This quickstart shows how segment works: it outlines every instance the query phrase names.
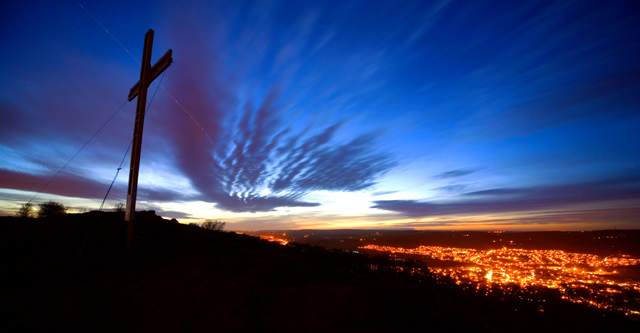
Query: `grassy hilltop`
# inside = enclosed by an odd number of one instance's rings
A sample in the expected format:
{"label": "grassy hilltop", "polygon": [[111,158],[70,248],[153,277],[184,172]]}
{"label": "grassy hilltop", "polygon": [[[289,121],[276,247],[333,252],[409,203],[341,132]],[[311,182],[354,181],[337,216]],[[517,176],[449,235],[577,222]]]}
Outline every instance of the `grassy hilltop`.
{"label": "grassy hilltop", "polygon": [[[286,331],[305,332],[346,331],[350,332],[468,330],[476,332],[638,330],[639,324],[616,315],[568,303],[548,304],[544,312],[540,312],[538,306],[527,302],[487,297],[463,290],[454,284],[435,280],[422,263],[409,261],[401,262],[298,244],[283,246],[245,235],[212,231],[165,220],[150,212],[140,212],[136,226],[136,247],[128,251],[124,245],[125,221],[116,213],[90,213],[61,216],[49,219],[0,218],[3,272],[6,278],[2,288],[5,318],[0,327],[3,331],[171,331]],[[71,275],[70,271],[90,228],[91,232]]]}

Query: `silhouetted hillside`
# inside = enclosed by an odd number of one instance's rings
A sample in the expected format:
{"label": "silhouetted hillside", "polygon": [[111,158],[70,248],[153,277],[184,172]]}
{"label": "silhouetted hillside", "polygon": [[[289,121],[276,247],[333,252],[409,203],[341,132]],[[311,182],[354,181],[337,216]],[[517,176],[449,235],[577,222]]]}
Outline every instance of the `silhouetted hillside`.
{"label": "silhouetted hillside", "polygon": [[[4,280],[2,292],[6,318],[2,324],[2,331],[149,331],[288,331],[305,332],[346,331],[350,332],[468,330],[475,331],[553,331],[638,330],[638,324],[615,315],[569,303],[549,304],[542,313],[537,305],[505,298],[489,298],[462,290],[454,284],[436,282],[421,263],[413,261],[401,262],[298,244],[283,246],[245,235],[207,230],[164,220],[147,211],[138,215],[136,247],[130,251],[124,248],[125,223],[117,213],[92,213],[64,216],[47,220],[36,219],[0,218]],[[69,272],[92,225],[94,225],[83,251],[68,281]]]}

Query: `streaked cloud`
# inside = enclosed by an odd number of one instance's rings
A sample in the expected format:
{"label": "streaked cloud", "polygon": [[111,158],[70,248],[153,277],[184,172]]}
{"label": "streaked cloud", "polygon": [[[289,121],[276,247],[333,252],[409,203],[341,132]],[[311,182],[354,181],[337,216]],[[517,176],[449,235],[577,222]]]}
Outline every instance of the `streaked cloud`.
{"label": "streaked cloud", "polygon": [[[314,135],[284,126],[277,115],[281,114],[273,104],[277,96],[270,95],[256,109],[246,105],[237,126],[219,129],[218,144],[222,148],[212,152],[207,142],[203,142],[197,151],[193,141],[187,143],[176,137],[177,151],[183,150],[181,143],[189,146],[189,153],[179,165],[186,165],[181,170],[202,195],[201,200],[214,202],[218,208],[235,212],[251,212],[270,211],[279,207],[313,207],[321,204],[303,201],[304,196],[313,191],[361,191],[374,185],[377,178],[395,165],[390,154],[378,151],[375,146],[376,135],[372,133],[360,135],[345,142],[335,142],[334,138],[342,123],[337,123],[320,130]],[[212,153],[214,158],[206,164],[199,162],[204,167],[193,170],[194,156],[206,156]]]}
{"label": "streaked cloud", "polygon": [[452,185],[449,185],[436,188],[434,189],[437,190],[442,191],[450,193],[456,193],[461,192],[468,188],[470,186],[467,184],[456,184]]}
{"label": "streaked cloud", "polygon": [[620,178],[591,182],[511,189],[495,189],[470,193],[459,196],[456,200],[448,202],[407,200],[386,200],[374,201],[375,205],[371,208],[397,212],[408,217],[422,217],[456,215],[476,215],[511,212],[537,211],[585,204],[608,203],[614,201],[626,201],[640,198],[640,177],[636,176]]}
{"label": "streaked cloud", "polygon": [[374,192],[369,195],[371,196],[379,196],[391,194],[397,193],[399,191],[377,191],[379,192]]}
{"label": "streaked cloud", "polygon": [[478,170],[470,169],[456,169],[458,170],[453,170],[449,171],[433,176],[433,178],[438,179],[442,179],[455,178],[465,176],[473,173],[477,171]]}

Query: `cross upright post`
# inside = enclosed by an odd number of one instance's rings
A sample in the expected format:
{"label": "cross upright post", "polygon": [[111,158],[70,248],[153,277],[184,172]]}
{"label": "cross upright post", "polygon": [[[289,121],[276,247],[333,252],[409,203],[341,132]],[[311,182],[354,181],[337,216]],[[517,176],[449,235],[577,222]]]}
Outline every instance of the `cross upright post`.
{"label": "cross upright post", "polygon": [[131,101],[137,97],[137,105],[133,136],[128,188],[125,218],[128,223],[126,237],[126,242],[128,249],[133,246],[133,237],[135,218],[135,209],[137,194],[137,189],[140,160],[143,129],[144,120],[148,87],[163,71],[171,65],[172,61],[172,49],[168,50],[161,59],[157,61],[155,65],[150,65],[153,43],[154,31],[150,28],[145,37],[141,68],[140,79],[131,89],[127,100]]}

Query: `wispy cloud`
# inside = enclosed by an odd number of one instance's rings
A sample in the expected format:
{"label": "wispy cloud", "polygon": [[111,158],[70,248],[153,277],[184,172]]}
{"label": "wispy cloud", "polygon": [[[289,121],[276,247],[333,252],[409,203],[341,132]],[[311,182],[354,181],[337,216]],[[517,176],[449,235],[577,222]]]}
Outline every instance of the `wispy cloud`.
{"label": "wispy cloud", "polygon": [[491,189],[472,192],[466,193],[462,195],[469,196],[513,196],[519,194],[526,194],[526,190],[514,188],[497,188],[495,189]]}
{"label": "wispy cloud", "polygon": [[423,202],[415,200],[398,200],[374,201],[374,208],[397,212],[410,217],[421,217],[455,215],[467,215],[511,212],[534,211],[565,207],[570,205],[603,203],[640,198],[640,176],[599,181],[541,187],[506,189],[497,189],[475,192],[459,196],[456,201],[443,203],[434,201],[428,202]]}
{"label": "wispy cloud", "polygon": [[[228,148],[216,150],[214,158],[205,165],[207,172],[193,172],[189,169],[181,169],[203,196],[202,200],[215,201],[217,208],[237,212],[250,212],[269,211],[279,207],[312,207],[320,204],[302,201],[304,196],[313,191],[359,191],[370,187],[376,183],[375,179],[395,165],[390,155],[382,152],[377,152],[375,146],[376,134],[362,134],[344,143],[335,142],[334,138],[342,123],[331,125],[310,136],[304,131],[296,132],[291,128],[283,126],[277,114],[281,114],[274,104],[277,97],[270,94],[256,110],[248,106],[244,108],[244,113],[236,127],[223,129],[221,137],[230,139],[219,144]],[[210,148],[205,145],[200,152],[192,152],[201,155],[209,155]]]}
{"label": "wispy cloud", "polygon": [[[200,194],[200,200],[212,202],[220,209],[235,212],[258,212],[271,211],[279,207],[313,207],[321,204],[304,200],[305,195],[314,191],[360,191],[374,186],[377,178],[393,167],[394,161],[390,154],[379,150],[375,145],[379,135],[375,132],[353,135],[338,134],[346,122],[339,118],[323,122],[322,126],[307,125],[303,127],[291,114],[290,104],[297,102],[296,97],[286,93],[287,84],[297,70],[295,66],[283,71],[262,95],[250,85],[227,80],[230,71],[220,64],[227,59],[222,59],[214,52],[194,46],[211,43],[211,37],[205,34],[192,35],[189,23],[182,22],[174,29],[176,49],[189,50],[180,64],[176,63],[170,85],[176,96],[189,96],[184,106],[201,124],[208,137],[180,110],[174,107],[166,113],[163,125],[176,154],[176,167]],[[306,39],[294,39],[277,53],[277,64],[284,65],[281,58],[292,59],[306,50]],[[258,31],[241,30],[246,43],[270,46],[273,37]],[[241,68],[256,68],[270,59],[263,54],[256,57],[244,55],[237,60]],[[301,28],[310,29],[315,15],[310,15],[298,22]]]}
{"label": "wispy cloud", "polygon": [[450,193],[456,193],[461,192],[468,188],[470,186],[467,184],[456,184],[452,185],[449,185],[436,188],[434,189],[437,190],[442,191]]}
{"label": "wispy cloud", "polygon": [[455,178],[465,176],[473,173],[477,171],[478,170],[470,169],[456,169],[458,170],[453,170],[445,172],[444,172],[433,177],[434,178],[438,179],[442,179]]}
{"label": "wispy cloud", "polygon": [[371,196],[379,196],[391,194],[397,193],[399,191],[381,191],[377,192],[374,192],[369,195]]}
{"label": "wispy cloud", "polygon": [[[0,186],[3,188],[35,192],[40,191],[44,185],[50,182],[44,190],[45,193],[69,197],[74,197],[88,199],[103,199],[109,187],[109,183],[104,183],[92,178],[85,177],[77,174],[71,174],[64,172],[60,173],[57,177],[52,179],[52,175],[48,174],[44,175],[27,173],[0,169]],[[160,202],[179,201],[192,199],[192,196],[187,196],[182,193],[177,192],[164,188],[162,190],[143,188],[138,191],[138,199]],[[127,188],[126,184],[115,184],[111,190],[109,197],[110,200],[126,200],[126,196]]]}
{"label": "wispy cloud", "polygon": [[457,216],[445,216],[441,218],[430,219],[423,221],[419,219],[394,224],[394,228],[432,228],[445,227],[449,228],[482,229],[504,228],[520,230],[539,229],[548,230],[549,227],[567,229],[586,228],[612,228],[616,226],[620,228],[637,228],[637,224],[640,223],[640,208],[591,209],[580,210],[554,210],[547,212],[537,212],[529,214],[515,214],[511,216],[482,218],[474,215],[469,218]]}

